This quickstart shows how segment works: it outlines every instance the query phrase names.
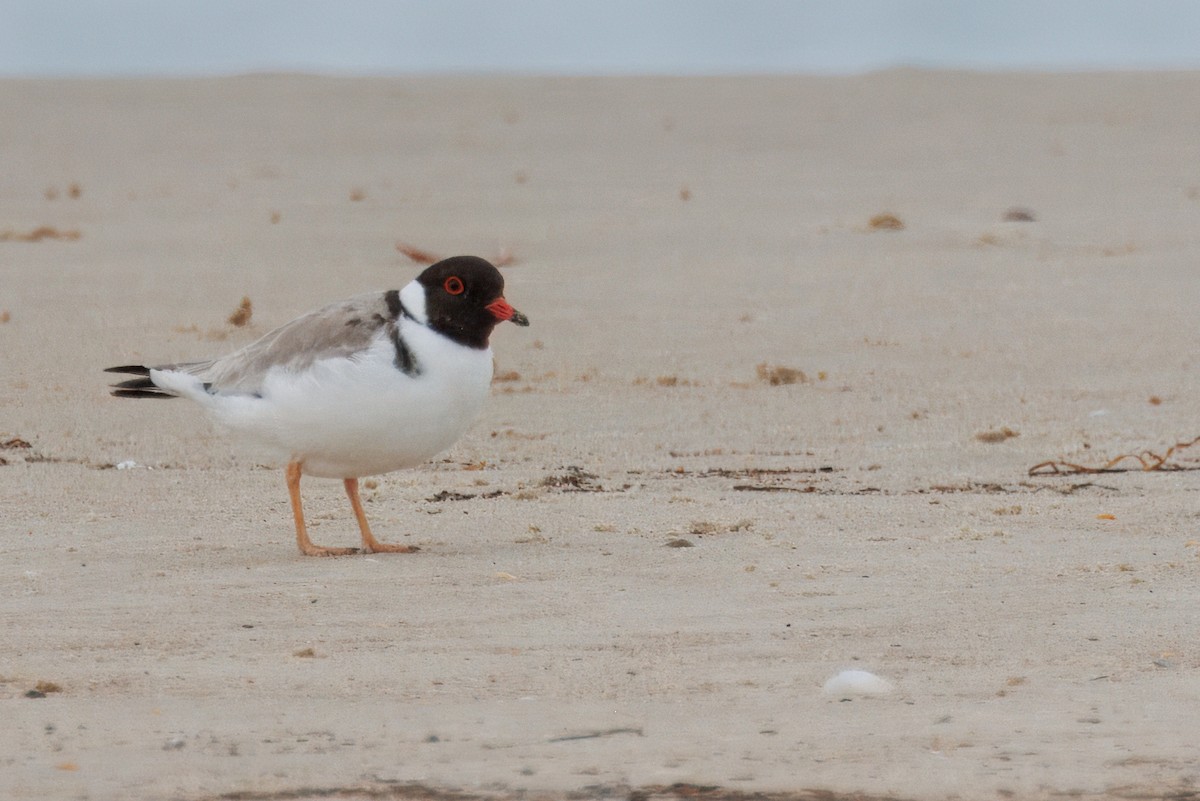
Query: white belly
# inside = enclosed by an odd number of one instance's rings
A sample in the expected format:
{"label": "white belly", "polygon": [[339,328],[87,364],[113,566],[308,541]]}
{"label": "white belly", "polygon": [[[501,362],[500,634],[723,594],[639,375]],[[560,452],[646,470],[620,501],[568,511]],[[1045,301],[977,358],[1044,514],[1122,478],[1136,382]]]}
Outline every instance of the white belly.
{"label": "white belly", "polygon": [[344,478],[384,473],[416,465],[451,446],[474,421],[488,394],[493,366],[491,349],[477,350],[461,347],[423,329],[405,333],[411,348],[418,356],[420,372],[416,377],[405,374],[394,365],[395,349],[385,336],[353,359],[338,358],[317,362],[299,374],[278,370],[268,374],[260,398],[242,397],[219,398],[212,409],[220,423],[290,460],[300,461],[305,475]]}

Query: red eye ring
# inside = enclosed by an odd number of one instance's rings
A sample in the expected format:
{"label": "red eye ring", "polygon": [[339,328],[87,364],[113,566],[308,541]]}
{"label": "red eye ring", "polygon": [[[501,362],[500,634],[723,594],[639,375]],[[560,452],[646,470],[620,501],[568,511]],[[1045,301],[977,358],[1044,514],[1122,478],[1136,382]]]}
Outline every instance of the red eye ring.
{"label": "red eye ring", "polygon": [[444,288],[447,293],[453,295],[461,295],[465,290],[465,286],[461,278],[454,276],[449,276],[444,283]]}

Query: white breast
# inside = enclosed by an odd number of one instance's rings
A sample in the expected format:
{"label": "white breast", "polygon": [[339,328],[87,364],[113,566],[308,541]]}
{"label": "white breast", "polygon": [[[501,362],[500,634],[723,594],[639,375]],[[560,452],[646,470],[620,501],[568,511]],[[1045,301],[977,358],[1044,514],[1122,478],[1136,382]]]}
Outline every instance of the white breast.
{"label": "white breast", "polygon": [[466,348],[412,321],[402,320],[401,334],[417,361],[419,373],[407,375],[395,366],[395,348],[383,333],[365,350],[351,356],[320,360],[299,373],[276,368],[267,374],[260,398],[245,396],[218,396],[209,407],[218,421],[284,457],[300,461],[305,475],[341,478],[379,474],[419,464],[451,446],[477,417],[488,393],[492,375],[492,351]]}

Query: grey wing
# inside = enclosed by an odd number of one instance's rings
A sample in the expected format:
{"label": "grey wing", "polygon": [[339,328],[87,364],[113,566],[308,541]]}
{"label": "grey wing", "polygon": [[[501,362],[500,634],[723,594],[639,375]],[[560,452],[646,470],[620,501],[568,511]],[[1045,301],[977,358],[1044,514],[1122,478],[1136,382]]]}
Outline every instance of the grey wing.
{"label": "grey wing", "polygon": [[323,359],[350,356],[369,347],[381,331],[396,324],[382,293],[377,292],[357,296],[304,315],[272,331],[250,345],[216,360],[158,368],[179,370],[195,375],[209,385],[211,392],[256,394],[261,390],[265,376],[274,367],[298,372]]}

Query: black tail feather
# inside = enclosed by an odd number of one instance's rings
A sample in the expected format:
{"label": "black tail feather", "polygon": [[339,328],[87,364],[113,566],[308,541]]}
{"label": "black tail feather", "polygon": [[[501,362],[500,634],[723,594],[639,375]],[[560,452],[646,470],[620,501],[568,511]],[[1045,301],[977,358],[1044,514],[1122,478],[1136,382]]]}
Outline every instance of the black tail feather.
{"label": "black tail feather", "polygon": [[149,377],[131,379],[111,385],[113,388],[122,389],[156,389],[156,384],[155,386]]}
{"label": "black tail feather", "polygon": [[169,399],[177,397],[176,395],[160,390],[136,389],[114,389],[111,394],[116,397],[127,398],[146,398]]}
{"label": "black tail feather", "polygon": [[142,365],[127,365],[107,368],[105,372],[137,375],[141,377],[126,380],[112,385],[113,389],[111,394],[116,397],[129,398],[151,398],[168,399],[176,397],[176,395],[158,388],[149,377],[150,368]]}

